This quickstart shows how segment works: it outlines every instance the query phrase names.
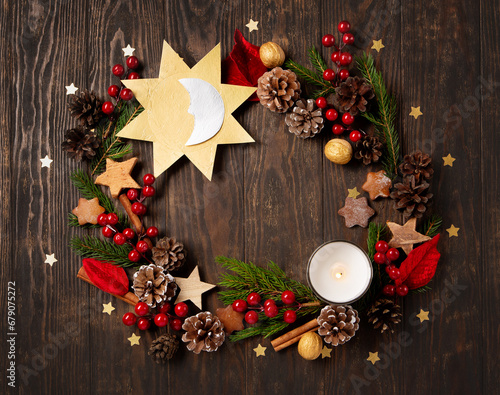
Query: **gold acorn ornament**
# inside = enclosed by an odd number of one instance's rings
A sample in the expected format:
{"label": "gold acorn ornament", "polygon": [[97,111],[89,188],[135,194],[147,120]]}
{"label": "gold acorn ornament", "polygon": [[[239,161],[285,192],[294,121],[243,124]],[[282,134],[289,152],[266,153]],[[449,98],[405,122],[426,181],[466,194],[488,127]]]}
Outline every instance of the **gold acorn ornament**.
{"label": "gold acorn ornament", "polygon": [[268,68],[272,68],[282,66],[285,60],[285,54],[282,48],[277,44],[273,42],[267,42],[260,47],[259,52],[260,57],[263,64]]}
{"label": "gold acorn ornament", "polygon": [[298,345],[298,351],[301,357],[307,360],[313,360],[319,357],[321,353],[323,345],[322,338],[315,332],[306,332],[300,339]]}
{"label": "gold acorn ornament", "polygon": [[345,140],[337,138],[338,139],[333,139],[328,142],[325,147],[325,155],[331,162],[342,165],[347,163],[351,160],[353,152],[351,144]]}

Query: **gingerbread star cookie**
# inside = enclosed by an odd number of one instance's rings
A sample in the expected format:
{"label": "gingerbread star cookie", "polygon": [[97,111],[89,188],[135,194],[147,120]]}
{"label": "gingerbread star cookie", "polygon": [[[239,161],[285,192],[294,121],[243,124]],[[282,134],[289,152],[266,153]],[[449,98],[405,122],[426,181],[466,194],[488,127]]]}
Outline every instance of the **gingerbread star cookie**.
{"label": "gingerbread star cookie", "polygon": [[79,201],[78,206],[72,210],[72,213],[78,217],[79,225],[83,225],[89,223],[93,224],[97,224],[97,217],[101,214],[105,212],[105,208],[99,205],[99,201],[97,197],[90,200],[85,199],[80,197]]}
{"label": "gingerbread star cookie", "polygon": [[345,201],[345,205],[337,213],[345,218],[345,223],[346,227],[350,228],[356,225],[366,228],[368,226],[369,218],[373,216],[375,212],[372,208],[368,206],[367,199],[364,197],[356,199],[351,197],[347,197]]}
{"label": "gingerbread star cookie", "polygon": [[219,308],[216,310],[216,314],[224,326],[224,330],[228,335],[235,331],[244,330],[243,320],[245,316],[243,313],[234,311],[231,304],[224,308]]}
{"label": "gingerbread star cookie", "polygon": [[393,222],[387,222],[387,225],[392,233],[393,237],[388,243],[390,247],[398,248],[402,248],[404,252],[408,255],[413,248],[413,244],[421,243],[427,241],[431,239],[431,237],[421,234],[416,231],[416,218],[412,218],[403,225],[402,226]]}
{"label": "gingerbread star cookie", "polygon": [[118,198],[120,191],[124,188],[134,188],[138,189],[142,187],[131,177],[131,173],[138,159],[134,157],[128,160],[121,162],[117,162],[111,159],[106,159],[106,171],[97,177],[95,181],[96,184],[100,185],[109,186],[111,195],[114,198]]}
{"label": "gingerbread star cookie", "polygon": [[392,185],[391,179],[385,175],[385,171],[383,170],[377,172],[370,172],[367,174],[367,178],[366,182],[362,185],[362,189],[367,192],[368,192],[371,200],[374,200],[379,197],[383,197],[386,198],[390,196],[390,189]]}

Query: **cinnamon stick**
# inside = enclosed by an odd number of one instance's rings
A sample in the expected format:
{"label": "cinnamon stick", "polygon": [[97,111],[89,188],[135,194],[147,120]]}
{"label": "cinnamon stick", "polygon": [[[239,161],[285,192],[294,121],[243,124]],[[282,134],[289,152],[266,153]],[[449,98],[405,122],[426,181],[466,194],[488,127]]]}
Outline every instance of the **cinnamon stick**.
{"label": "cinnamon stick", "polygon": [[305,324],[293,330],[288,332],[281,336],[273,340],[271,343],[275,351],[279,351],[299,341],[304,334],[308,332],[318,330],[319,326],[316,319],[313,319]]}
{"label": "cinnamon stick", "polygon": [[[126,212],[131,222],[135,229],[137,234],[139,235],[143,233],[143,228],[141,219],[134,213],[133,213],[131,208],[132,204],[128,198],[126,194],[122,194],[119,196],[119,200]],[[153,247],[151,240],[147,237],[142,238],[148,245],[150,249]]]}

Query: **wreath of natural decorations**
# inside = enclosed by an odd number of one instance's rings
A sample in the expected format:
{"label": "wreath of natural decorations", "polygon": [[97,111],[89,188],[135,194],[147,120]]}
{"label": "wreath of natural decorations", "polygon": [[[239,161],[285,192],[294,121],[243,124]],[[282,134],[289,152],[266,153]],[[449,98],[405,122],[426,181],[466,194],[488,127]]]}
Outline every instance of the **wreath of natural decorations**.
{"label": "wreath of natural decorations", "polygon": [[[143,331],[156,327],[165,331],[152,342],[148,352],[157,363],[164,363],[175,355],[181,341],[194,353],[217,351],[226,339],[238,341],[255,336],[271,337],[281,332],[287,332],[271,342],[276,351],[298,342],[300,354],[307,359],[317,359],[325,342],[333,346],[342,345],[352,338],[359,327],[360,313],[380,332],[392,332],[402,318],[398,299],[413,291],[425,291],[435,272],[440,255],[436,248],[441,217],[434,215],[423,218],[432,195],[429,191],[433,170],[430,156],[419,151],[401,157],[398,133],[395,127],[397,102],[387,89],[381,72],[376,69],[371,55],[363,54],[354,58],[345,48],[355,41],[347,20],[337,25],[341,38],[338,47],[332,34],[322,37],[323,46],[334,49],[331,58],[334,69],[329,67],[316,48],[309,49],[312,70],[286,57],[279,44],[269,42],[258,47],[247,42],[239,31],[235,32],[235,45],[231,53],[222,63],[222,78],[224,83],[258,88],[251,100],[257,100],[270,111],[282,113],[289,132],[302,139],[312,138],[328,127],[336,136],[325,144],[325,156],[334,163],[343,166],[353,157],[364,165],[380,164],[380,171],[368,173],[362,189],[369,193],[369,199],[391,198],[396,210],[403,210],[405,223],[369,224],[366,246],[373,270],[373,278],[367,292],[352,305],[326,304],[307,286],[290,278],[273,261],[264,267],[225,257],[218,257],[214,260],[227,270],[218,283],[220,300],[226,307],[218,308],[215,313],[201,309],[201,294],[214,286],[200,281],[197,267],[188,278],[175,277],[175,273],[188,258],[184,243],[171,236],[160,237],[158,228],[143,223],[147,213],[145,202],[155,195],[154,174],[144,174],[141,187],[130,175],[138,158],[122,159],[132,153],[132,145],[118,134],[145,112],[139,91],[125,87],[140,79],[138,58],[130,54],[126,59],[126,68],[117,63],[111,71],[120,81],[108,88],[109,102],[88,89],[70,96],[68,109],[79,124],[65,133],[62,148],[72,160],[86,162],[85,170],[75,170],[69,178],[81,195],[77,206],[69,215],[69,226],[94,231],[103,235],[73,236],[70,245],[74,252],[84,259],[78,277],[135,306],[135,311],[123,315],[123,323]],[[366,198],[346,197],[345,205],[339,211],[347,227],[366,226],[374,212]],[[339,137],[348,131],[350,140]],[[109,196],[100,186],[109,186]],[[189,312],[198,307],[202,312]],[[191,299],[193,308],[186,304]],[[307,322],[298,327],[296,322]]]}

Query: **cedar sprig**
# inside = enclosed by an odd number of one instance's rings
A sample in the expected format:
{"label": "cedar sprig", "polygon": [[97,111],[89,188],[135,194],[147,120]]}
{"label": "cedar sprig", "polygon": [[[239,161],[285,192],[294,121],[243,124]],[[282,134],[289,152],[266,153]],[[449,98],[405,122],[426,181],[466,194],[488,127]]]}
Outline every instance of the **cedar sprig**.
{"label": "cedar sprig", "polygon": [[91,258],[106,262],[108,262],[121,267],[129,267],[138,265],[137,263],[131,262],[128,258],[128,254],[133,248],[127,244],[119,245],[112,242],[104,241],[94,236],[89,236],[82,238],[75,236],[70,240],[70,246],[76,254],[84,258]]}
{"label": "cedar sprig", "polygon": [[[335,93],[335,88],[328,82],[323,79],[322,73],[317,72],[309,69],[299,64],[291,59],[288,59],[285,64],[286,67],[294,72],[298,77],[311,84],[319,88],[310,95],[315,99],[321,96],[325,96],[331,93]],[[322,66],[319,60],[315,59],[317,63],[315,64],[320,70]],[[310,51],[310,58],[312,62],[312,57],[311,53],[312,49]],[[318,54],[319,58],[321,56]]]}
{"label": "cedar sprig", "polygon": [[439,228],[441,227],[443,220],[439,215],[434,214],[425,223],[421,232],[423,234],[426,236],[432,237],[436,236],[439,232]]}
{"label": "cedar sprig", "polygon": [[399,135],[395,128],[395,121],[397,113],[397,103],[395,97],[387,92],[387,88],[381,73],[375,68],[373,56],[365,53],[361,56],[356,56],[356,61],[358,69],[364,78],[373,88],[376,98],[378,106],[378,110],[376,114],[368,112],[361,113],[361,115],[369,121],[374,124],[378,136],[385,144],[385,150],[382,160],[382,164],[387,176],[393,179],[397,176],[397,171],[400,161],[400,156]]}

